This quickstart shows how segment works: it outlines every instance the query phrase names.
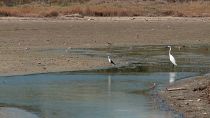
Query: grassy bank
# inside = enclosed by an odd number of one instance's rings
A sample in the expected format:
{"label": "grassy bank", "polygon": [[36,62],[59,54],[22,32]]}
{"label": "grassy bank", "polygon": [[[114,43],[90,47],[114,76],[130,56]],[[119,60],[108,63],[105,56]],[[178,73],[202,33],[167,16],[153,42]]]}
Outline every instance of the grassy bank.
{"label": "grassy bank", "polygon": [[136,3],[137,4],[127,2],[109,3],[102,3],[98,4],[94,3],[90,3],[86,2],[88,3],[76,3],[64,6],[60,5],[38,4],[30,4],[18,5],[10,7],[6,6],[1,6],[0,9],[0,16],[12,16],[23,17],[27,16],[32,17],[56,17],[60,15],[66,15],[78,13],[85,16],[168,16],[189,17],[209,17],[210,15],[210,2],[199,2],[171,3],[146,2]]}

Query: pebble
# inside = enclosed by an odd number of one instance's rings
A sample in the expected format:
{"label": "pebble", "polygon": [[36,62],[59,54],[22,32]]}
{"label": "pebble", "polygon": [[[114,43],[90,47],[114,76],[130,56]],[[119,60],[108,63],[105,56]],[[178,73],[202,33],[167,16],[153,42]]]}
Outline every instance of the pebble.
{"label": "pebble", "polygon": [[202,100],[201,99],[197,99],[198,102]]}
{"label": "pebble", "polygon": [[25,48],[25,50],[29,50],[31,48]]}

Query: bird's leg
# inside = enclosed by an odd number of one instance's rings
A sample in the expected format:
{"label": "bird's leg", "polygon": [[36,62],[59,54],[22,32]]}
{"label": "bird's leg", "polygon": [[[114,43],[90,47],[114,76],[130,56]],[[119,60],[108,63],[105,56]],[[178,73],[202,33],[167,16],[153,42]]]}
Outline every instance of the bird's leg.
{"label": "bird's leg", "polygon": [[173,71],[175,71],[175,65],[172,66]]}

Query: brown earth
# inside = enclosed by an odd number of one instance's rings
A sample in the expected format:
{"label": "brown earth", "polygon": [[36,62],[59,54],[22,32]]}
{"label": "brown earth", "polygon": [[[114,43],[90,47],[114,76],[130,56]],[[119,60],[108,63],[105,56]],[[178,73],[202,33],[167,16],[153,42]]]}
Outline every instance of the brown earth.
{"label": "brown earth", "polygon": [[179,112],[183,113],[185,118],[209,118],[210,116],[210,75],[204,75],[206,76],[201,76],[189,78],[182,80],[179,81],[174,84],[170,85],[165,89],[167,90],[162,90],[160,93],[160,97],[161,95],[163,99],[165,99],[168,104],[174,109]]}

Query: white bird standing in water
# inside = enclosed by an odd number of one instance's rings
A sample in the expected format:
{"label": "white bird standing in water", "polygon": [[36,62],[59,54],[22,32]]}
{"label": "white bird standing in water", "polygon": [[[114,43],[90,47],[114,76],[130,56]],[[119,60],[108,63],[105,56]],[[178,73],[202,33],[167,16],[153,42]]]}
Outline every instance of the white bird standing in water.
{"label": "white bird standing in water", "polygon": [[176,61],[175,59],[171,53],[171,46],[167,46],[170,48],[169,51],[169,58],[173,65],[177,66]]}
{"label": "white bird standing in water", "polygon": [[108,56],[108,60],[110,64],[111,62],[111,64],[116,65],[110,58],[110,56]]}

